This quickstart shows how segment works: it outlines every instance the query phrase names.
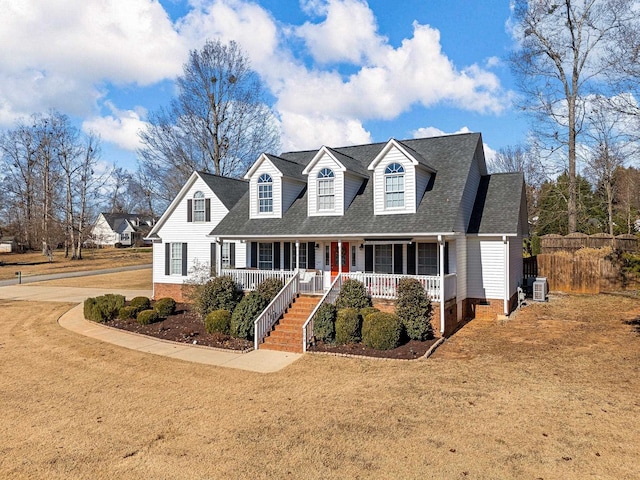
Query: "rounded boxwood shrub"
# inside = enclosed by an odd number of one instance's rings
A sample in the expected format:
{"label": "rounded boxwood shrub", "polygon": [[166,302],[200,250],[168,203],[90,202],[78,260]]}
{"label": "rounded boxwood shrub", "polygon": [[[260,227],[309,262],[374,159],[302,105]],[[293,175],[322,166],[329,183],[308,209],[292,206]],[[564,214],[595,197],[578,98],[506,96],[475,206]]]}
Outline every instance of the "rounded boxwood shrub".
{"label": "rounded boxwood shrub", "polygon": [[324,303],[319,307],[313,320],[314,324],[313,328],[316,339],[317,340],[325,342],[332,342],[335,338],[335,326],[337,310],[333,304],[329,303]]}
{"label": "rounded boxwood shrub", "polygon": [[377,308],[370,306],[372,307],[367,307],[360,309],[359,313],[363,320],[370,314],[379,312],[381,311]]}
{"label": "rounded boxwood shrub", "polygon": [[137,322],[141,325],[147,325],[156,322],[159,318],[157,311],[152,309],[148,309],[142,311],[138,313],[137,318]]}
{"label": "rounded boxwood shrub", "polygon": [[123,319],[131,319],[136,318],[137,312],[138,314],[138,309],[134,306],[128,305],[130,306],[125,306],[120,309],[118,314],[118,318]]}
{"label": "rounded boxwood shrub", "polygon": [[268,278],[261,282],[258,286],[256,290],[269,304],[282,289],[284,285],[281,279],[275,278]]}
{"label": "rounded boxwood shrub", "polygon": [[346,279],[343,283],[335,303],[337,309],[339,310],[345,308],[353,308],[357,310],[371,306],[371,301],[362,282],[352,279]]}
{"label": "rounded boxwood shrub", "polygon": [[361,319],[358,311],[354,308],[344,308],[338,310],[335,325],[335,339],[337,344],[346,344],[359,342],[361,337]]}
{"label": "rounded boxwood shrub", "polygon": [[375,312],[369,314],[363,319],[362,328],[362,343],[371,348],[382,350],[387,350],[395,348],[399,345],[402,329],[402,323],[397,315],[383,312]]}
{"label": "rounded boxwood shrub", "polygon": [[254,322],[268,304],[262,295],[255,291],[253,291],[244,296],[232,314],[230,329],[231,335],[237,338],[249,339],[253,339],[254,333]]}
{"label": "rounded boxwood shrub", "polygon": [[212,333],[216,332],[221,333],[227,335],[230,333],[231,313],[227,310],[215,310],[207,315],[205,319],[205,328],[208,333]]}
{"label": "rounded boxwood shrub", "polygon": [[166,317],[175,313],[176,307],[176,303],[173,298],[165,297],[166,298],[161,298],[156,301],[154,305],[154,309],[158,312],[159,316]]}
{"label": "rounded boxwood shrub", "polygon": [[114,318],[118,315],[120,309],[125,306],[125,297],[117,294],[107,294],[102,296],[86,299],[83,305],[85,318],[91,320],[102,323],[110,320]]}
{"label": "rounded boxwood shrub", "polygon": [[147,310],[151,308],[151,303],[149,298],[143,296],[139,296],[131,299],[131,300],[128,305],[136,308],[138,312],[145,310]]}
{"label": "rounded boxwood shrub", "polygon": [[433,338],[433,329],[431,323],[431,319],[433,312],[431,303],[422,285],[417,279],[407,278],[403,278],[398,282],[395,312],[399,316],[407,334],[410,339],[422,341],[428,339]]}
{"label": "rounded boxwood shrub", "polygon": [[224,309],[233,312],[236,307],[243,297],[243,292],[230,276],[220,276],[212,279],[200,287],[199,287],[194,299],[195,309],[203,320],[209,312],[216,310]]}

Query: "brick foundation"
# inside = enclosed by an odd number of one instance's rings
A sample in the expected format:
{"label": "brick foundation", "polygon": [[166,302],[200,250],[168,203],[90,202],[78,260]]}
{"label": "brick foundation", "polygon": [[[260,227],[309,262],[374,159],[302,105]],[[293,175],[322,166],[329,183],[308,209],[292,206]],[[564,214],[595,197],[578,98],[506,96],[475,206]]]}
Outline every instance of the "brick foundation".
{"label": "brick foundation", "polygon": [[[475,318],[484,319],[494,319],[499,315],[504,315],[504,301],[501,299],[481,299],[467,298],[463,303],[463,319],[467,319],[467,320]],[[513,311],[517,306],[517,292],[509,299],[508,310],[509,313]]]}
{"label": "brick foundation", "polygon": [[186,300],[183,294],[183,284],[154,283],[154,299],[157,299],[166,297],[173,298],[177,302],[185,302]]}

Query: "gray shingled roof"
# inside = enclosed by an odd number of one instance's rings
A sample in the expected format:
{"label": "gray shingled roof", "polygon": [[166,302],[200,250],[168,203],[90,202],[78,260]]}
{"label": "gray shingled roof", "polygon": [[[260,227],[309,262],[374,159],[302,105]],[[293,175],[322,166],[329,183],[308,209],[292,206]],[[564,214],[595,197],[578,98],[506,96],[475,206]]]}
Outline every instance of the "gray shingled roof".
{"label": "gray shingled roof", "polygon": [[128,221],[134,226],[135,222],[139,220],[139,221],[144,223],[148,222],[152,222],[155,220],[152,216],[133,213],[125,213],[121,212],[115,213],[103,213],[102,214],[106,221],[109,225],[112,230],[116,231],[124,221]]}
{"label": "gray shingled roof", "polygon": [[209,187],[216,195],[229,211],[231,210],[248,190],[248,183],[247,181],[215,175],[203,172],[197,172]]}
{"label": "gray shingled roof", "polygon": [[497,233],[507,234],[517,232],[520,218],[520,207],[524,190],[524,177],[522,173],[503,173],[484,176],[481,180],[468,228],[468,233],[488,234]]}
{"label": "gray shingled roof", "polygon": [[[256,236],[275,237],[285,235],[313,236],[352,235],[382,236],[392,234],[436,233],[453,232],[459,212],[462,195],[476,151],[482,141],[480,133],[474,133],[401,141],[406,146],[419,154],[424,161],[436,171],[415,214],[373,215],[373,186],[371,180],[363,180],[363,186],[343,216],[307,216],[307,189],[279,219],[249,219],[249,193],[244,196],[210,234],[217,236]],[[350,157],[366,168],[384,147],[387,142],[332,149]],[[280,157],[306,166],[318,151],[308,151],[283,153]]]}
{"label": "gray shingled roof", "polygon": [[306,182],[306,176],[302,173],[305,166],[280,157],[268,154],[264,154],[284,176],[297,179]]}

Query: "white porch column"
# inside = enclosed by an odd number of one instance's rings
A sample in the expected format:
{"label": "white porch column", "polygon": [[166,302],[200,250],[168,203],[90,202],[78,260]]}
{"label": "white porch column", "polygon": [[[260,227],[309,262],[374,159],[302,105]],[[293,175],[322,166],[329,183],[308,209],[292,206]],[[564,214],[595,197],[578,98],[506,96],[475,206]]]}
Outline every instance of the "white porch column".
{"label": "white porch column", "polygon": [[340,241],[337,242],[338,248],[338,273],[339,275],[342,271],[342,242]]}
{"label": "white porch column", "polygon": [[296,254],[296,264],[295,271],[299,271],[300,267],[300,244],[299,240],[296,240],[295,244]]}
{"label": "white porch column", "polygon": [[443,237],[440,235],[438,235],[439,253],[439,266],[440,288],[440,333],[444,335],[445,327],[445,310],[444,306],[445,302],[445,268],[444,261],[445,263],[445,243]]}
{"label": "white porch column", "polygon": [[509,308],[508,304],[509,300],[509,240],[507,236],[503,236],[504,254],[504,298],[503,302],[504,306],[503,308],[505,316],[509,314]]}
{"label": "white porch column", "polygon": [[221,275],[222,261],[222,249],[223,239],[219,237],[216,241],[216,265],[215,267],[216,275]]}

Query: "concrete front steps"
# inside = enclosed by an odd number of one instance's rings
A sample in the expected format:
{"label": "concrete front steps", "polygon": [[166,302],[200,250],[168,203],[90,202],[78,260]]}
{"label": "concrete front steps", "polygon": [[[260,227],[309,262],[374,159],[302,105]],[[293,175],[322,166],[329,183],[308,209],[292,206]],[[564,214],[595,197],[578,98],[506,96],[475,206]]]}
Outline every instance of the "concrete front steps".
{"label": "concrete front steps", "polygon": [[263,343],[259,345],[259,349],[273,350],[296,353],[302,353],[303,350],[302,345],[303,339],[302,328],[304,324],[313,310],[322,298],[318,296],[299,296],[286,311],[281,319],[276,324],[273,329],[265,339]]}

